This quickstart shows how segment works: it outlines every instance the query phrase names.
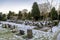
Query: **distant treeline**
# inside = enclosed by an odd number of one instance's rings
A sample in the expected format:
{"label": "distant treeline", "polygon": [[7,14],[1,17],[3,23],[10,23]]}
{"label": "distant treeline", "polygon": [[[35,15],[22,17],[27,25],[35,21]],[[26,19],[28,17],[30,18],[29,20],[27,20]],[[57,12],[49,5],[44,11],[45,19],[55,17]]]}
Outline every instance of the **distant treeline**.
{"label": "distant treeline", "polygon": [[[51,20],[60,20],[60,15],[58,15],[58,13],[55,8],[55,7],[52,8],[50,12],[44,13],[42,14],[44,15],[39,15],[43,13],[40,13],[40,12],[37,2],[34,2],[32,8],[31,12],[26,12],[22,13],[20,10],[17,15],[16,13],[15,15],[15,12],[9,11],[9,13],[7,15],[2,13],[1,11],[0,14],[0,20],[3,21],[8,20],[6,19],[16,20],[14,19],[19,20],[26,20],[24,19],[31,20],[35,20],[35,21],[48,19]],[[59,11],[59,13],[60,13],[60,12]]]}

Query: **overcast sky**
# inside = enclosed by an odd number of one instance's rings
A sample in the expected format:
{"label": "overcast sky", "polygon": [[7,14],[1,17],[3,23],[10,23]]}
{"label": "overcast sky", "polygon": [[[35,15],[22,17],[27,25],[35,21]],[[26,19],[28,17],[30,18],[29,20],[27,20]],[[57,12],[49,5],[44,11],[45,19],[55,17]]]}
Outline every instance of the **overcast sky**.
{"label": "overcast sky", "polygon": [[[48,2],[45,0],[0,0],[0,12],[7,13],[8,13],[9,10],[16,12],[16,13],[20,10],[27,9],[29,12],[31,10],[33,3],[33,2],[37,2],[39,4],[46,2]],[[57,10],[60,0],[54,0],[53,5],[54,6],[56,7]],[[49,0],[49,1],[50,2],[52,1]],[[57,4],[57,5],[56,6],[56,4]]]}

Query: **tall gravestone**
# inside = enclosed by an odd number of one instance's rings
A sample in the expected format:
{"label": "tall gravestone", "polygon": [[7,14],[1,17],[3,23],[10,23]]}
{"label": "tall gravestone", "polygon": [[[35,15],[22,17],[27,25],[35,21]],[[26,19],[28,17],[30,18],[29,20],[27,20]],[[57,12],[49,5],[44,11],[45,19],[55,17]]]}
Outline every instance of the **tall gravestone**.
{"label": "tall gravestone", "polygon": [[29,28],[27,31],[27,36],[28,38],[32,38],[33,37],[32,32],[31,28],[30,30]]}
{"label": "tall gravestone", "polygon": [[8,24],[6,24],[7,29],[8,28]]}

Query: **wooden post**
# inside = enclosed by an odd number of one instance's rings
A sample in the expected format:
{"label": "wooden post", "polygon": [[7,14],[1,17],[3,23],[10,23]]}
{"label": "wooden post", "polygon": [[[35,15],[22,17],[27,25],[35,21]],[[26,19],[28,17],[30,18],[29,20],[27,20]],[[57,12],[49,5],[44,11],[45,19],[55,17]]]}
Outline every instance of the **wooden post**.
{"label": "wooden post", "polygon": [[32,32],[31,28],[30,30],[29,28],[27,31],[27,36],[28,38],[32,38],[33,37]]}

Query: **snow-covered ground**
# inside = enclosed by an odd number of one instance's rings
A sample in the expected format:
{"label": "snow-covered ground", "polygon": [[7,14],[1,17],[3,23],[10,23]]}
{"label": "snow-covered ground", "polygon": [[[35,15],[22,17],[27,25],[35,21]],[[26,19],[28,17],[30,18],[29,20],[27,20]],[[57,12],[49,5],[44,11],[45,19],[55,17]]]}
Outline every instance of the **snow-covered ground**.
{"label": "snow-covered ground", "polygon": [[[52,28],[52,33],[51,31],[50,33],[51,29],[47,31],[49,32],[46,32],[38,30],[33,29],[35,26],[26,25],[22,24],[18,24],[10,22],[5,22],[1,21],[2,24],[0,26],[3,24],[9,24],[13,26],[14,24],[16,26],[18,30],[24,30],[27,35],[27,29],[32,29],[33,34],[33,38],[30,40],[59,40],[60,38],[60,33],[59,35],[60,31],[60,22],[59,25]],[[19,39],[21,37],[19,36],[13,35]],[[0,30],[4,29],[0,27]],[[22,38],[21,38],[21,40],[26,40]],[[57,37],[56,38],[56,39],[53,38]],[[4,30],[6,30],[5,28]],[[3,39],[2,38],[2,40],[3,40]],[[17,40],[17,39],[16,38],[16,40]]]}

